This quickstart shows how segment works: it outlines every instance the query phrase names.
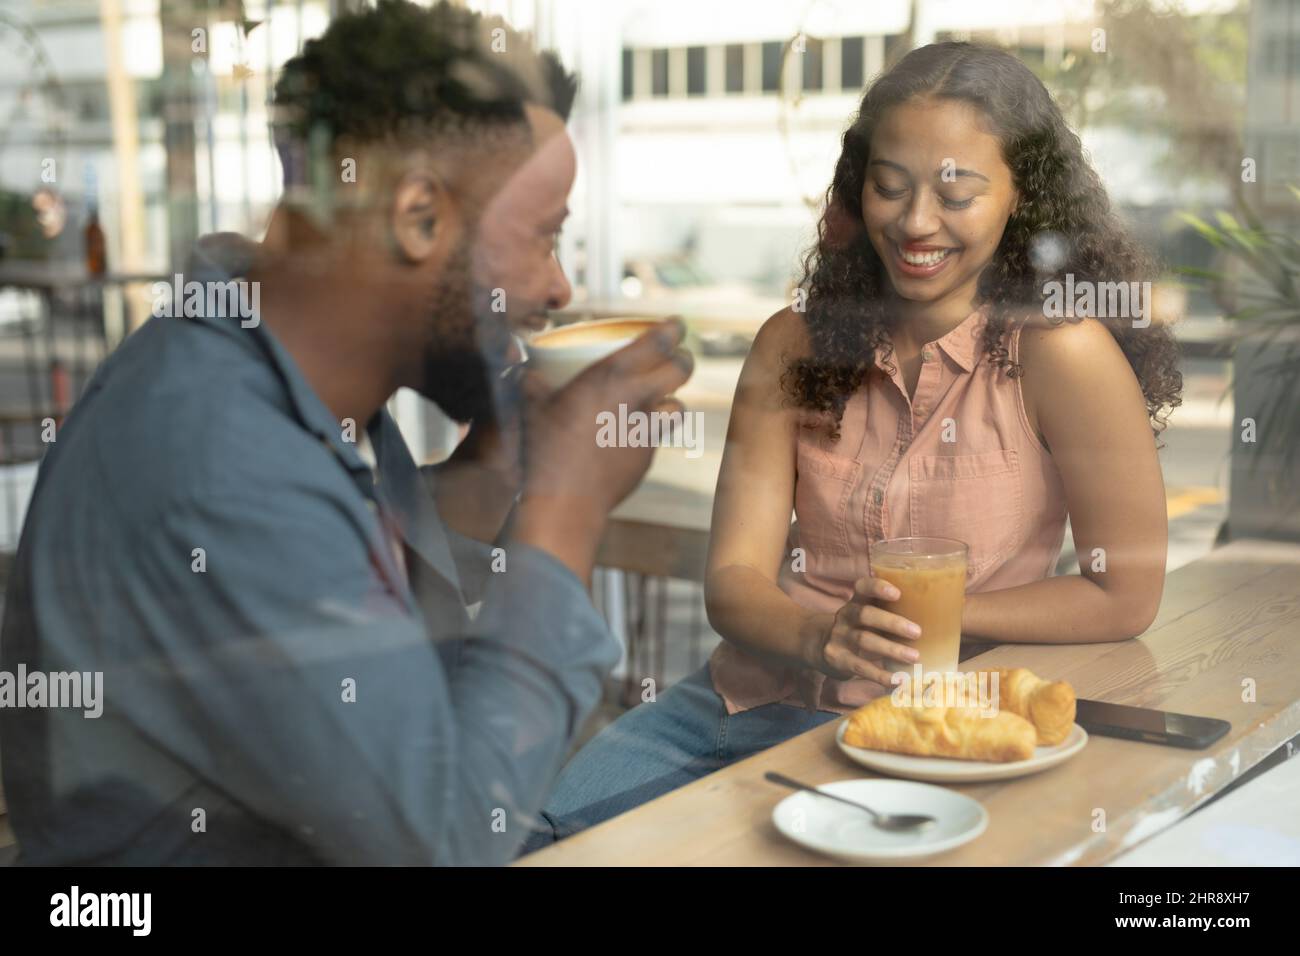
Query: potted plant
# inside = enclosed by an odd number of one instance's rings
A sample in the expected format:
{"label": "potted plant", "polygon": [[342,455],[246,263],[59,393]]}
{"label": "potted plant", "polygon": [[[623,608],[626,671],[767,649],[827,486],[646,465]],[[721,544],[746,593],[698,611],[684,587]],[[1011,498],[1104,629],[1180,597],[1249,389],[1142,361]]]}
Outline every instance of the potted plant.
{"label": "potted plant", "polygon": [[[1220,539],[1254,537],[1300,541],[1300,474],[1296,467],[1300,437],[1300,239],[1295,234],[1268,228],[1248,207],[1242,206],[1243,223],[1225,212],[1218,213],[1215,225],[1187,213],[1182,217],[1228,259],[1228,268],[1220,271],[1184,268],[1179,272],[1210,284],[1233,327],[1231,338],[1233,360],[1232,389],[1235,404],[1228,520]],[[1290,185],[1292,195],[1300,204],[1300,189]]]}

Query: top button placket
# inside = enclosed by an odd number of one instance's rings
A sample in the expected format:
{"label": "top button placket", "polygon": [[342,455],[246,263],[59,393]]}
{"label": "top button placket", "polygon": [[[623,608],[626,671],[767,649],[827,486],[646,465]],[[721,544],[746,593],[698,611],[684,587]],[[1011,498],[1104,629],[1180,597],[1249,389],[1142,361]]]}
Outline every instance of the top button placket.
{"label": "top button placket", "polygon": [[902,455],[910,444],[913,433],[911,415],[899,415],[897,433],[892,452],[873,477],[867,497],[865,520],[869,541],[890,537],[886,532],[886,499],[888,486],[899,463]]}
{"label": "top button placket", "polygon": [[922,363],[915,394],[910,410],[914,421],[914,430],[919,429],[924,423],[928,414],[932,411],[935,404],[933,400],[938,389],[942,373],[941,365],[937,360],[937,353],[934,345],[925,345],[921,353]]}

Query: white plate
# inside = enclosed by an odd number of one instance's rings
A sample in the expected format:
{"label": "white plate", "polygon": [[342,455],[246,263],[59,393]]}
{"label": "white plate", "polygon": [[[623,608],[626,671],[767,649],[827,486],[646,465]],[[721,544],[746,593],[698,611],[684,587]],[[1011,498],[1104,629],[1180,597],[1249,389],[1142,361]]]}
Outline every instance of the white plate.
{"label": "white plate", "polygon": [[820,790],[867,805],[878,812],[927,814],[936,818],[934,823],[911,832],[896,833],[876,828],[869,813],[802,791],[785,798],[773,810],[773,822],[780,833],[802,846],[846,861],[887,863],[930,857],[953,849],[978,837],[987,828],[988,814],[980,803],[961,794],[931,785],[896,780],[856,779],[821,785]]}
{"label": "white plate", "polygon": [[1008,779],[1042,771],[1066,761],[1083,749],[1088,741],[1088,734],[1078,724],[1074,724],[1067,738],[1060,744],[1051,747],[1037,746],[1031,759],[1001,763],[938,757],[924,757],[892,753],[855,747],[845,744],[843,738],[848,722],[846,718],[839,726],[836,733],[836,741],[840,749],[855,762],[875,771],[897,777],[947,784],[981,782]]}

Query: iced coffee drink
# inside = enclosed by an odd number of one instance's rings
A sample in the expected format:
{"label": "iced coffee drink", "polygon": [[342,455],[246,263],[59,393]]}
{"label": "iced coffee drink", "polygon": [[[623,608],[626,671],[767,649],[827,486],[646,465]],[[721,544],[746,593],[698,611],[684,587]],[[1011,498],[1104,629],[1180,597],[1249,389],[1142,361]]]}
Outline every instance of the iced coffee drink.
{"label": "iced coffee drink", "polygon": [[[902,594],[898,601],[879,603],[882,607],[916,623],[921,629],[921,637],[909,643],[920,653],[919,663],[924,673],[957,671],[965,588],[968,549],[964,543],[953,539],[922,537],[884,539],[871,545],[870,564],[872,575],[894,584]],[[911,672],[913,665],[888,659],[884,663],[888,670]]]}

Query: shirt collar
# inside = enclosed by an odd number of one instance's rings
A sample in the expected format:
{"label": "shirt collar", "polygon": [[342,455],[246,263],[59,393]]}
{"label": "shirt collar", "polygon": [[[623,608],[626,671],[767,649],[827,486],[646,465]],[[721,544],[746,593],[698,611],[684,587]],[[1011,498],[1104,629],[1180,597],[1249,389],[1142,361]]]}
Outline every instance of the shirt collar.
{"label": "shirt collar", "polygon": [[370,424],[368,432],[376,463],[375,493],[396,519],[399,530],[409,546],[456,589],[465,604],[458,571],[445,528],[430,491],[425,474],[416,465],[396,423],[386,409],[382,408]]}
{"label": "shirt collar", "polygon": [[[982,342],[983,331],[987,323],[988,306],[976,309],[957,326],[935,342],[926,343],[924,347],[937,346],[965,372],[971,372],[979,362],[983,353]],[[884,363],[883,349],[877,348],[875,364],[883,372],[890,374]]]}
{"label": "shirt collar", "polygon": [[[264,354],[282,382],[293,413],[300,424],[330,447],[351,472],[368,472],[369,468],[358,452],[355,442],[344,440],[342,423],[338,422],[306,380],[297,364],[270,330],[263,325],[259,314],[247,318],[210,316],[202,309],[198,315],[187,318],[241,339]],[[241,281],[256,252],[256,243],[234,233],[217,233],[200,239],[181,279],[185,283],[196,281],[200,283]],[[359,433],[369,423],[356,423],[353,433]]]}
{"label": "shirt collar", "polygon": [[[423,477],[389,412],[382,406],[368,423],[357,423],[352,442],[344,439],[343,428],[307,381],[291,355],[257,316],[245,319],[198,315],[191,319],[236,337],[262,351],[280,379],[294,414],[300,425],[323,441],[352,473],[363,493],[381,502],[394,517],[399,532],[408,545],[460,593],[459,577],[450,545]],[[184,281],[229,281],[245,273],[256,252],[256,244],[238,234],[228,233],[205,237],[197,244]],[[361,455],[357,438],[368,435],[375,461],[374,471]]]}
{"label": "shirt collar", "polygon": [[983,331],[987,323],[987,306],[974,311],[956,327],[935,343],[950,358],[966,372],[972,371],[982,355],[982,341]]}

